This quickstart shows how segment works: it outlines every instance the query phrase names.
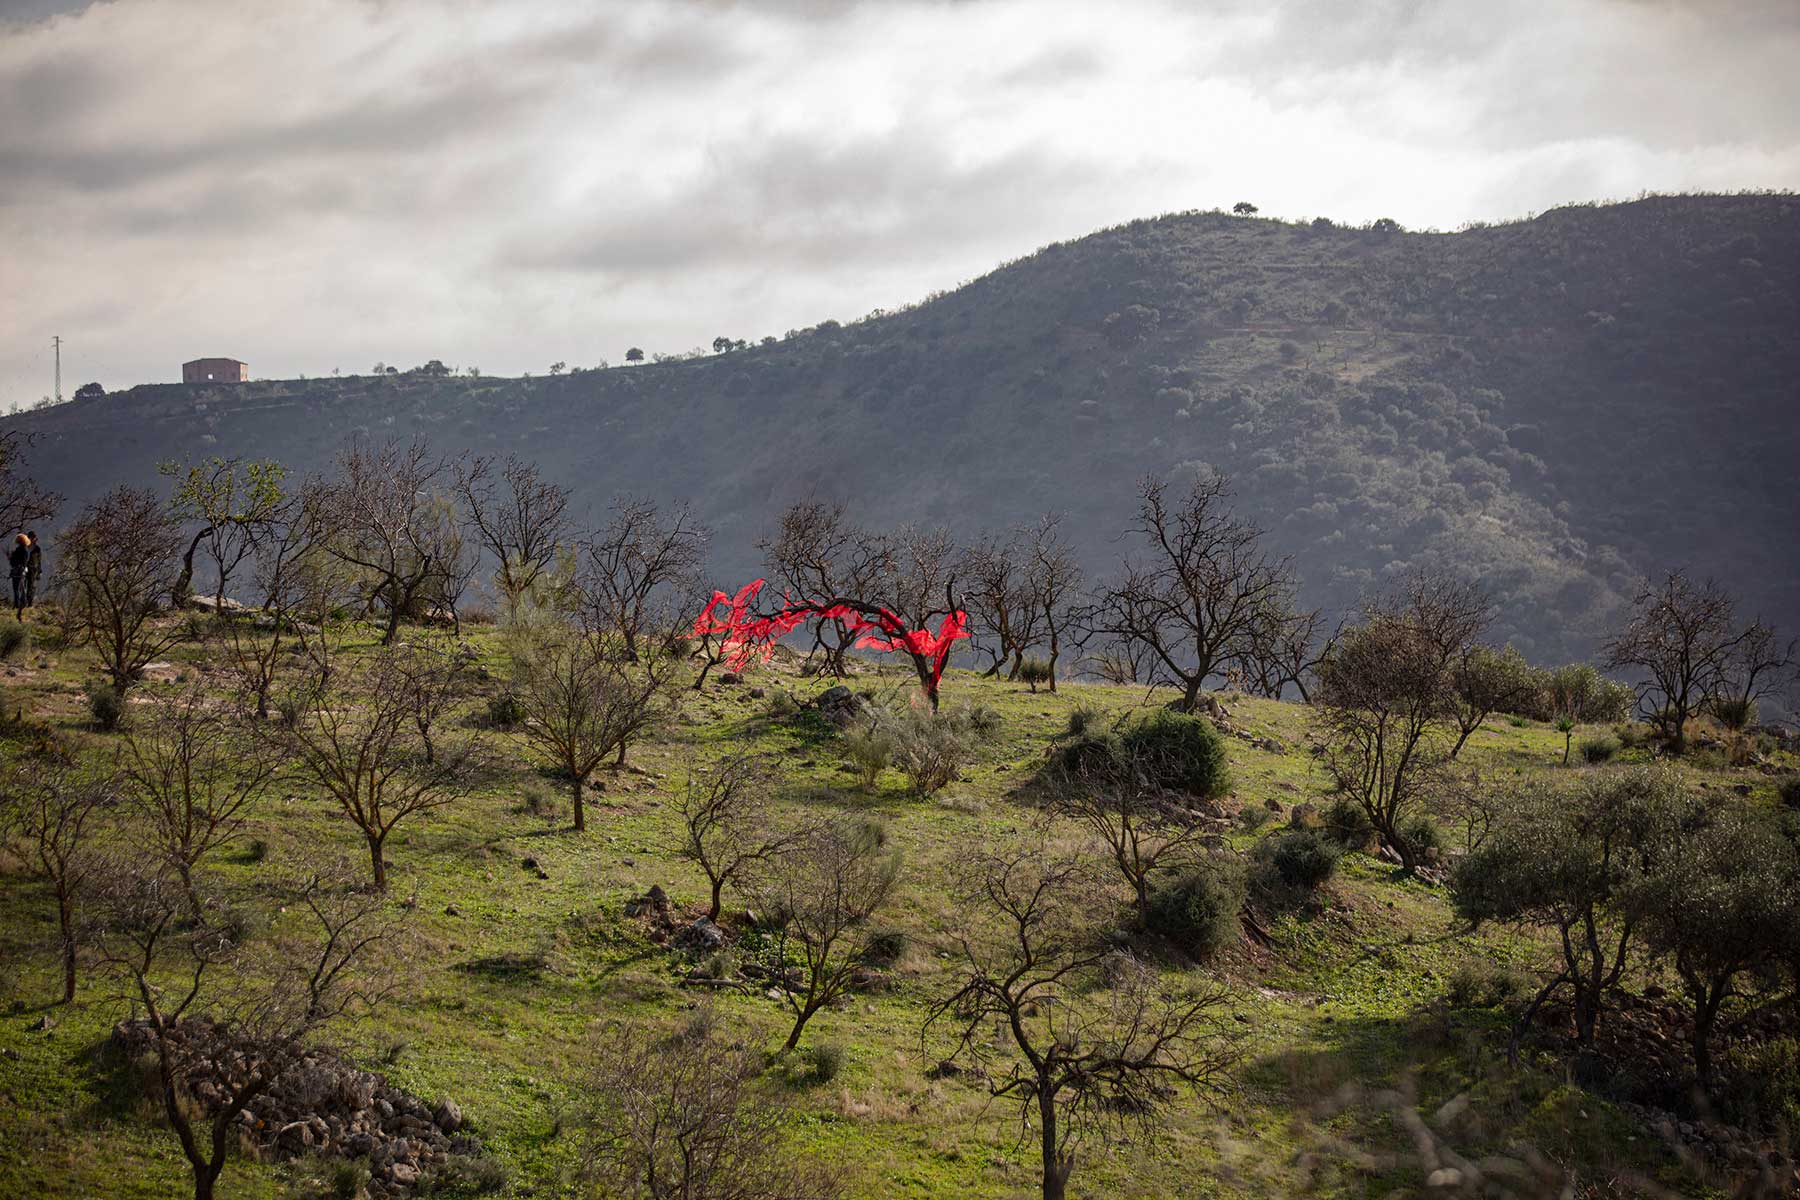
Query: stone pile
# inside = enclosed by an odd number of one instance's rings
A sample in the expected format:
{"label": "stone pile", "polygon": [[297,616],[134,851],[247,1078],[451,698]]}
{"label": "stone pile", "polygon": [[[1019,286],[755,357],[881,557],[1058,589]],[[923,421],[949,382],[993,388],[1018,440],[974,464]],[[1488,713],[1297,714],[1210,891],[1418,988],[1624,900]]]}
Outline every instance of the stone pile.
{"label": "stone pile", "polygon": [[[451,1155],[476,1155],[483,1149],[478,1138],[461,1132],[465,1121],[458,1104],[448,1098],[433,1106],[386,1083],[379,1075],[355,1068],[326,1051],[308,1051],[268,1089],[237,1114],[235,1123],[266,1157],[281,1160],[311,1154],[368,1159],[371,1175],[366,1194],[373,1199],[404,1195]],[[179,1048],[188,1092],[213,1117],[228,1101],[231,1090],[241,1084],[248,1062],[242,1049],[219,1027],[201,1017],[180,1022],[171,1033]],[[127,1019],[114,1027],[114,1039],[132,1058],[157,1052],[147,1022]]]}

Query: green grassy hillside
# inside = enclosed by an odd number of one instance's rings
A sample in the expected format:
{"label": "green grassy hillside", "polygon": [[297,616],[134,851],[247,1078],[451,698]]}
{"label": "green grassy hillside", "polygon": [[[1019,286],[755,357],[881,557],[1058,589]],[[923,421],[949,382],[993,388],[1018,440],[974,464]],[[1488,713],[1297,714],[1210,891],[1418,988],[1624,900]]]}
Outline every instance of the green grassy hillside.
{"label": "green grassy hillside", "polygon": [[[499,635],[477,628],[470,639],[489,675],[445,725],[486,745],[492,762],[466,800],[402,827],[389,845],[393,894],[409,905],[417,942],[396,999],[367,1021],[331,1034],[351,1057],[430,1101],[452,1096],[510,1178],[509,1196],[569,1196],[582,1061],[604,1019],[675,1023],[709,1002],[731,1035],[778,1044],[783,1011],[759,993],[684,987],[691,959],[652,941],[624,903],[660,883],[684,912],[704,901],[703,878],[674,852],[678,824],[670,803],[693,773],[744,747],[775,756],[782,813],[847,813],[879,820],[903,857],[901,892],[878,920],[904,934],[906,948],[881,990],[860,992],[810,1025],[805,1044],[841,1043],[847,1057],[830,1082],[765,1082],[793,1106],[789,1129],[799,1151],[848,1166],[855,1197],[1014,1197],[1035,1193],[1035,1157],[1012,1116],[968,1076],[933,1077],[945,1047],[920,1033],[924,1012],[950,981],[952,937],[972,915],[955,903],[974,851],[1020,835],[1037,819],[1022,790],[1081,705],[1111,716],[1163,700],[1138,690],[1068,683],[1054,696],[954,671],[944,681],[945,703],[989,705],[1000,719],[957,784],[921,798],[891,769],[868,789],[855,784],[836,734],[775,697],[809,698],[824,685],[798,677],[784,659],[687,699],[680,716],[632,751],[628,768],[604,773],[585,835],[570,830],[564,784],[538,770],[518,739],[478,720],[507,670]],[[1242,1056],[1217,1103],[1185,1097],[1150,1130],[1085,1152],[1073,1194],[1137,1197],[1419,1194],[1426,1178],[1399,1112],[1372,1102],[1345,1106],[1345,1086],[1404,1089],[1467,1158],[1528,1144],[1577,1181],[1575,1194],[1606,1194],[1641,1176],[1681,1194],[1725,1194],[1725,1184],[1682,1160],[1640,1114],[1569,1081],[1567,1059],[1548,1033],[1515,1070],[1504,1063],[1507,1007],[1445,997],[1462,968],[1542,968],[1550,945],[1502,930],[1460,931],[1441,885],[1398,878],[1388,863],[1353,853],[1317,905],[1270,920],[1267,942],[1245,941],[1202,970],[1165,955],[1159,971],[1225,980]],[[58,988],[53,904],[43,886],[7,873],[0,908],[0,1196],[152,1199],[181,1193],[186,1165],[128,1067],[106,1053],[107,1034],[128,1008],[90,974],[72,1006],[46,1004]],[[1218,836],[1243,849],[1325,790],[1308,751],[1308,710],[1282,702],[1226,698],[1246,736],[1228,741],[1236,789]],[[9,765],[43,729],[99,760],[116,753],[119,737],[90,731],[81,686],[86,664],[43,631],[0,677]],[[216,858],[218,883],[228,895],[257,895],[307,847],[363,853],[354,832],[321,796],[292,778],[263,800],[238,846]],[[1490,782],[1562,775],[1563,735],[1541,724],[1497,719],[1476,734],[1463,757]],[[231,1197],[308,1196],[316,1165],[234,1162],[220,1192]],[[187,641],[134,692],[135,708],[194,679],[223,690],[228,678],[204,643]],[[1704,759],[1683,769],[1721,803],[1774,804],[1773,776]],[[900,694],[906,678],[891,664],[866,667],[855,686]],[[350,653],[368,653],[374,633],[352,629]]]}
{"label": "green grassy hillside", "polygon": [[[1559,208],[1531,220],[1446,234],[1347,229],[1196,213],[1140,221],[1049,248],[906,310],[789,334],[725,354],[531,379],[400,376],[291,380],[227,387],[146,386],[6,419],[5,427],[33,432],[32,469],[76,504],[120,480],[151,480],[158,459],[217,454],[278,457],[297,469],[318,469],[347,436],[429,434],[441,450],[513,451],[538,462],[592,513],[618,490],[692,501],[718,534],[713,564],[723,584],[754,569],[754,541],[784,505],[813,493],[846,500],[871,524],[924,518],[973,534],[1058,510],[1091,569],[1109,564],[1137,475],[1214,466],[1234,476],[1243,509],[1270,528],[1274,547],[1295,557],[1311,601],[1339,610],[1400,567],[1438,562],[1486,582],[1500,603],[1499,633],[1539,661],[1586,656],[1642,577],[1680,564],[1730,580],[1753,608],[1788,629],[1800,623],[1800,495],[1790,481],[1800,450],[1800,198],[1765,196],[1658,197],[1615,206]],[[594,345],[587,360],[622,359],[624,346]]]}

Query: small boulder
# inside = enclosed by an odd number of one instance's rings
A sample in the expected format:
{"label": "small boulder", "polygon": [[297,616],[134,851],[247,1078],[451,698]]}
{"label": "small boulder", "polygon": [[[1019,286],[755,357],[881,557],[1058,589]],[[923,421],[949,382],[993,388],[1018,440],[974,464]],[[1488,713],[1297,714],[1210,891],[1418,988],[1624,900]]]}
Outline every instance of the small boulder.
{"label": "small boulder", "polygon": [[462,1127],[463,1116],[459,1107],[454,1100],[446,1098],[438,1105],[433,1114],[433,1121],[441,1129],[448,1133],[455,1133]]}

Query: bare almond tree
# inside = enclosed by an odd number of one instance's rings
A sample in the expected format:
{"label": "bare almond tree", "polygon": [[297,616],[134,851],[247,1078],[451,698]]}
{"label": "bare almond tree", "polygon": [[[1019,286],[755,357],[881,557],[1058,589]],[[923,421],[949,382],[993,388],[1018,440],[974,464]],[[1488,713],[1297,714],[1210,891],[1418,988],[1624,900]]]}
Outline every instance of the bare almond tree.
{"label": "bare almond tree", "polygon": [[463,697],[467,681],[467,666],[470,660],[454,640],[421,636],[395,648],[392,661],[397,683],[409,696],[412,720],[427,764],[436,763],[437,748],[433,733],[441,721]]}
{"label": "bare almond tree", "polygon": [[1747,632],[1737,624],[1734,598],[1712,578],[1696,584],[1682,570],[1674,570],[1656,586],[1644,589],[1636,598],[1627,626],[1606,645],[1606,667],[1635,670],[1640,673],[1639,706],[1677,755],[1686,751],[1686,722],[1701,709],[1716,690]]}
{"label": "bare almond tree", "polygon": [[139,827],[173,868],[192,897],[195,867],[211,852],[226,845],[240,833],[251,810],[278,771],[278,761],[266,743],[248,736],[230,711],[220,707],[197,685],[175,696],[156,699],[146,720],[128,734],[123,767],[128,797],[140,820]]}
{"label": "bare almond tree", "polygon": [[1793,639],[1783,640],[1774,628],[1759,618],[1747,626],[1725,660],[1708,705],[1726,727],[1741,729],[1753,721],[1757,702],[1770,695],[1779,695],[1796,682],[1796,667],[1800,665],[1800,643]]}
{"label": "bare almond tree", "polygon": [[756,1086],[765,1064],[760,1050],[728,1042],[702,1024],[658,1037],[639,1027],[616,1022],[603,1028],[594,1040],[593,1064],[579,1088],[588,1105],[583,1117],[582,1174],[585,1183],[603,1188],[602,1195],[640,1200],[832,1200],[842,1192],[837,1172],[794,1154],[783,1135],[783,1103]]}
{"label": "bare almond tree", "polygon": [[155,622],[162,600],[172,589],[179,531],[158,498],[147,490],[119,486],[85,507],[63,535],[60,582],[77,639],[95,651],[114,689],[121,695],[136,681],[142,669],[185,636],[179,625]]}
{"label": "bare almond tree", "polygon": [[1027,650],[1037,642],[1043,614],[1029,576],[1031,566],[1017,530],[1007,535],[987,534],[965,552],[958,568],[964,584],[963,594],[974,628],[986,643],[980,647],[992,660],[985,674],[993,677],[1005,669],[1007,680],[1018,680]]}
{"label": "bare almond tree", "polygon": [[1271,558],[1261,547],[1262,531],[1229,510],[1229,486],[1223,475],[1198,476],[1184,493],[1172,496],[1165,480],[1147,477],[1138,484],[1138,516],[1128,531],[1141,543],[1142,554],[1124,563],[1118,575],[1102,587],[1082,615],[1082,641],[1140,646],[1150,671],[1146,682],[1180,688],[1184,710],[1193,710],[1206,683],[1249,649],[1262,612],[1293,589],[1289,561]]}
{"label": "bare almond tree", "polygon": [[1247,642],[1240,650],[1235,661],[1248,685],[1264,696],[1278,700],[1290,684],[1299,694],[1302,702],[1310,703],[1313,676],[1330,643],[1322,637],[1324,621],[1320,610],[1300,608],[1292,586],[1269,598],[1256,617]]}
{"label": "bare almond tree", "polygon": [[291,645],[289,637],[307,596],[322,589],[309,528],[297,499],[290,498],[256,545],[251,561],[252,581],[261,603],[257,615],[234,619],[223,625],[225,648],[258,719],[268,719],[270,697]]}
{"label": "bare almond tree", "polygon": [[1320,664],[1313,725],[1323,750],[1323,761],[1339,789],[1362,809],[1377,833],[1410,873],[1421,863],[1421,849],[1409,830],[1424,798],[1446,766],[1457,707],[1454,668],[1489,621],[1489,603],[1479,588],[1441,573],[1424,572],[1408,577],[1387,594],[1364,603],[1358,622],[1339,633],[1330,655]]}
{"label": "bare almond tree", "polygon": [[[838,597],[872,595],[876,577],[886,560],[883,540],[849,522],[844,505],[811,500],[791,505],[780,517],[776,532],[759,540],[769,574],[790,598],[823,609]],[[848,676],[847,654],[857,637],[843,618],[829,617],[812,622],[814,641],[808,655],[822,654],[821,674],[828,672],[840,679]]]}
{"label": "bare almond tree", "polygon": [[1041,1160],[1041,1197],[1062,1200],[1083,1142],[1124,1122],[1147,1122],[1168,1105],[1178,1087],[1218,1092],[1236,1055],[1222,1013],[1227,994],[1212,985],[1185,991],[1167,988],[1152,970],[1107,945],[1089,921],[1094,879],[1082,861],[1052,857],[1035,847],[991,856],[971,865],[974,882],[962,899],[984,928],[959,937],[961,963],[955,988],[931,1004],[925,1024],[926,1040],[938,1028],[948,1028],[952,1046],[945,1061],[966,1063],[981,1072],[994,1096],[1017,1102],[1022,1133],[1036,1132]]}
{"label": "bare almond tree", "polygon": [[375,447],[361,440],[351,443],[338,457],[333,475],[308,487],[308,507],[324,550],[359,576],[370,602],[386,611],[382,644],[393,643],[401,620],[417,611],[446,568],[441,523],[440,491],[447,469],[422,438],[405,444],[393,440]]}
{"label": "bare almond tree", "polygon": [[87,769],[60,755],[40,755],[11,772],[0,795],[0,840],[34,874],[48,883],[57,903],[64,1004],[74,1001],[81,934],[76,915],[83,891],[97,863],[95,839],[109,812],[117,806],[117,779],[109,773]]}
{"label": "bare almond tree", "polygon": [[545,761],[569,780],[575,830],[586,830],[584,799],[589,780],[610,755],[623,765],[628,745],[672,709],[678,661],[667,653],[648,655],[634,665],[607,653],[603,637],[570,633],[545,637],[521,655],[516,690],[526,718],[517,735]]}
{"label": "bare almond tree", "polygon": [[33,435],[12,430],[0,432],[0,529],[23,528],[32,522],[47,519],[55,514],[63,499],[60,495],[45,490],[21,471],[24,449],[30,442]]}
{"label": "bare almond tree", "polygon": [[582,542],[576,579],[582,622],[591,633],[618,640],[619,650],[627,660],[636,661],[646,637],[663,628],[662,612],[678,596],[691,594],[703,568],[709,533],[683,504],[664,514],[652,501],[624,496],[614,502],[607,526]]}
{"label": "bare almond tree", "polygon": [[1045,647],[1049,690],[1054,693],[1057,685],[1057,666],[1062,650],[1064,637],[1075,625],[1077,615],[1072,601],[1084,575],[1073,550],[1060,535],[1060,514],[1046,514],[1038,523],[1024,532],[1024,546],[1026,586],[1039,622],[1039,638]]}
{"label": "bare almond tree", "polygon": [[796,1017],[782,1052],[794,1050],[807,1023],[817,1012],[851,990],[861,966],[856,937],[871,916],[887,902],[895,887],[899,868],[898,856],[887,847],[880,828],[840,820],[811,827],[804,837],[763,863],[750,884],[759,909],[777,924],[770,934],[777,961],[798,960],[799,966],[783,984],[782,999]]}
{"label": "bare almond tree", "polygon": [[455,490],[480,545],[496,565],[495,583],[509,612],[552,570],[569,534],[567,490],[543,478],[536,465],[510,455],[498,466],[491,456],[469,456],[456,464]]}
{"label": "bare almond tree", "polygon": [[1116,757],[1096,754],[1083,757],[1077,764],[1054,771],[1049,782],[1049,810],[1078,824],[1104,845],[1106,854],[1131,892],[1140,926],[1147,921],[1152,876],[1174,864],[1200,845],[1207,832],[1205,815],[1192,807],[1192,797],[1165,788],[1158,782],[1170,773],[1152,749],[1124,750]]}
{"label": "bare almond tree", "polygon": [[[309,935],[278,939],[265,945],[245,945],[237,929],[216,917],[222,909],[209,902],[193,907],[180,880],[164,864],[113,862],[96,880],[90,905],[91,940],[108,975],[124,986],[118,1000],[131,1004],[155,1054],[163,1113],[192,1171],[194,1200],[210,1200],[236,1139],[237,1115],[303,1060],[307,1035],[382,991],[362,984],[363,968],[371,966],[388,927],[372,906],[357,900],[345,906],[323,898],[318,881],[300,893],[298,908],[317,923]],[[196,1103],[196,1082],[223,1076],[226,1091],[208,1103]]]}
{"label": "bare almond tree", "polygon": [[197,526],[181,558],[180,570],[172,591],[172,603],[179,605],[188,601],[197,555],[203,547],[212,561],[216,609],[222,612],[231,575],[248,558],[279,513],[286,498],[282,486],[287,470],[274,460],[253,461],[215,457],[197,464],[160,463],[158,473],[175,481],[169,509],[175,521]]}
{"label": "bare almond tree", "polygon": [[699,866],[708,879],[710,890],[709,918],[715,921],[721,916],[723,891],[727,886],[741,881],[749,870],[794,846],[803,835],[797,831],[782,832],[775,825],[767,794],[771,780],[766,764],[753,757],[739,754],[721,762],[703,777],[692,774],[677,807],[683,823],[677,853]]}
{"label": "bare almond tree", "polygon": [[299,718],[276,733],[301,776],[317,784],[357,828],[367,842],[375,890],[386,891],[385,840],[400,821],[451,804],[463,794],[466,774],[476,750],[468,740],[449,746],[440,745],[433,759],[427,762],[417,726],[415,694],[392,650],[365,666],[333,665],[327,680],[301,693]]}

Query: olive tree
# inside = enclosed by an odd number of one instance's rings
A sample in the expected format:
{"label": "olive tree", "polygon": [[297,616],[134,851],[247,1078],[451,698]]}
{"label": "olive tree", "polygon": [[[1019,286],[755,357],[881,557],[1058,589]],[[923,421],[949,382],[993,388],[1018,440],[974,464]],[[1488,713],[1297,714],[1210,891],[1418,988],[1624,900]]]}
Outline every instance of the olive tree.
{"label": "olive tree", "polygon": [[1632,898],[1671,853],[1681,827],[1696,824],[1697,805],[1684,794],[1677,774],[1656,768],[1618,768],[1594,774],[1567,788],[1536,787],[1517,792],[1498,815],[1486,839],[1462,860],[1451,879],[1457,913],[1473,924],[1490,921],[1549,930],[1560,949],[1561,966],[1531,1001],[1514,1032],[1514,1047],[1542,1003],[1559,990],[1570,990],[1578,1043],[1590,1048],[1608,994],[1627,968],[1641,927]]}
{"label": "olive tree", "polygon": [[181,558],[180,570],[172,590],[172,603],[181,604],[187,600],[194,576],[195,557],[204,545],[212,564],[216,606],[222,611],[230,576],[253,553],[258,542],[278,516],[286,497],[283,488],[287,470],[275,461],[215,457],[197,464],[159,463],[158,472],[175,483],[169,503],[172,518],[183,524],[197,526]]}

